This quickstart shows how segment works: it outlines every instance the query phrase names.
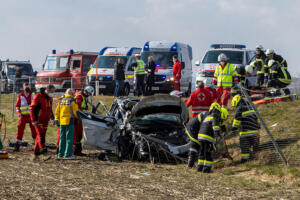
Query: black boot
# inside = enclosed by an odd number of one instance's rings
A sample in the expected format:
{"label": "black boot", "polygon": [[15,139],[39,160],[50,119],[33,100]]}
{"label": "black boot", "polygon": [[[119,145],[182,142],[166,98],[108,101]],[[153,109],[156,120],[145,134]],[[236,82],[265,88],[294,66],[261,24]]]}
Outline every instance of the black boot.
{"label": "black boot", "polygon": [[82,153],[82,147],[81,143],[79,143],[75,145],[74,155],[79,156],[84,156],[87,154]]}
{"label": "black boot", "polygon": [[210,173],[211,171],[211,167],[203,167],[203,173]]}
{"label": "black boot", "polygon": [[188,168],[192,168],[194,165],[195,161],[195,157],[193,156],[189,156],[188,159],[188,166],[187,164]]}
{"label": "black boot", "polygon": [[45,147],[46,148],[42,148],[40,152],[40,154],[46,154],[47,152],[47,148]]}
{"label": "black boot", "polygon": [[17,141],[14,147],[14,151],[13,149],[14,152],[19,152],[20,146],[20,145]]}
{"label": "black boot", "polygon": [[204,171],[203,170],[203,165],[198,165],[197,167],[197,171],[200,172]]}

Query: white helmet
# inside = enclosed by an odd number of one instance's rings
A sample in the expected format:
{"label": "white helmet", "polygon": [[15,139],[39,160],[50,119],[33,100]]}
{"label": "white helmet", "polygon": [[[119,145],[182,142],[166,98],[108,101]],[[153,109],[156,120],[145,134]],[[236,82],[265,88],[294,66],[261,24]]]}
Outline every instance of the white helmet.
{"label": "white helmet", "polygon": [[176,90],[175,90],[171,92],[170,93],[171,96],[179,97],[180,98],[184,96],[184,92]]}
{"label": "white helmet", "polygon": [[246,73],[251,74],[253,73],[253,69],[252,65],[246,65],[245,69]]}
{"label": "white helmet", "polygon": [[250,66],[254,67],[255,65],[255,61],[252,61],[250,64]]}
{"label": "white helmet", "polygon": [[221,53],[218,57],[218,62],[225,61],[227,61],[227,56],[223,53]]}
{"label": "white helmet", "polygon": [[268,56],[274,54],[274,50],[272,49],[267,49],[266,52],[267,57]]}
{"label": "white helmet", "polygon": [[205,87],[211,87],[211,81],[210,81],[207,79],[206,79],[202,82],[204,82]]}
{"label": "white helmet", "polygon": [[268,61],[268,67],[270,67],[276,62],[274,61],[276,60],[272,59]]}
{"label": "white helmet", "polygon": [[262,45],[258,45],[257,44],[256,49],[258,49],[262,51],[264,50],[263,46]]}
{"label": "white helmet", "polygon": [[92,96],[93,96],[94,92],[94,88],[91,86],[87,86],[84,90],[87,95]]}

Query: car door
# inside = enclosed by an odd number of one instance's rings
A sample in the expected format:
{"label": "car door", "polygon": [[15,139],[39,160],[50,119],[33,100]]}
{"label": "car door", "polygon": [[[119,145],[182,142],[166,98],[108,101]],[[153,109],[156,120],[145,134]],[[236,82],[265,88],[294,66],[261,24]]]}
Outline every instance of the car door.
{"label": "car door", "polygon": [[127,79],[129,83],[131,88],[133,88],[134,82],[134,70],[132,66],[132,64],[137,62],[135,56],[131,56],[126,66],[125,75],[125,79]]}

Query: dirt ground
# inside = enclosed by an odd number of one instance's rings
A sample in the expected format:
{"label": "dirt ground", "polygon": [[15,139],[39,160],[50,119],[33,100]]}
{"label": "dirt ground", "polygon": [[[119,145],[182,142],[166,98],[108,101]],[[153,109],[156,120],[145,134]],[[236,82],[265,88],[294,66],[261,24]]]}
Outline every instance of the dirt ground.
{"label": "dirt ground", "polygon": [[242,166],[236,165],[220,169],[215,169],[212,174],[204,174],[198,173],[193,169],[187,169],[184,164],[176,165],[141,163],[126,161],[121,163],[100,161],[95,156],[94,152],[85,151],[85,153],[89,153],[89,157],[80,157],[76,160],[57,160],[53,150],[38,160],[32,161],[32,154],[31,147],[22,148],[21,152],[15,153],[9,148],[10,159],[4,160],[0,160],[0,198],[3,199],[300,199],[300,179],[296,178],[271,176],[262,173],[258,170],[252,169],[248,169]]}

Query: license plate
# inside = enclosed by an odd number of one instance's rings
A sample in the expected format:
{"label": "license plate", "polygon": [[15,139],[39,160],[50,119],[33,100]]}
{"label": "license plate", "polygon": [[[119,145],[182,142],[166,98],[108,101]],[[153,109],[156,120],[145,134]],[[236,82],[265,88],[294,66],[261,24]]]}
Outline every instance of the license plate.
{"label": "license plate", "polygon": [[159,87],[152,87],[152,90],[159,90]]}
{"label": "license plate", "polygon": [[99,85],[99,88],[106,88],[106,85]]}

